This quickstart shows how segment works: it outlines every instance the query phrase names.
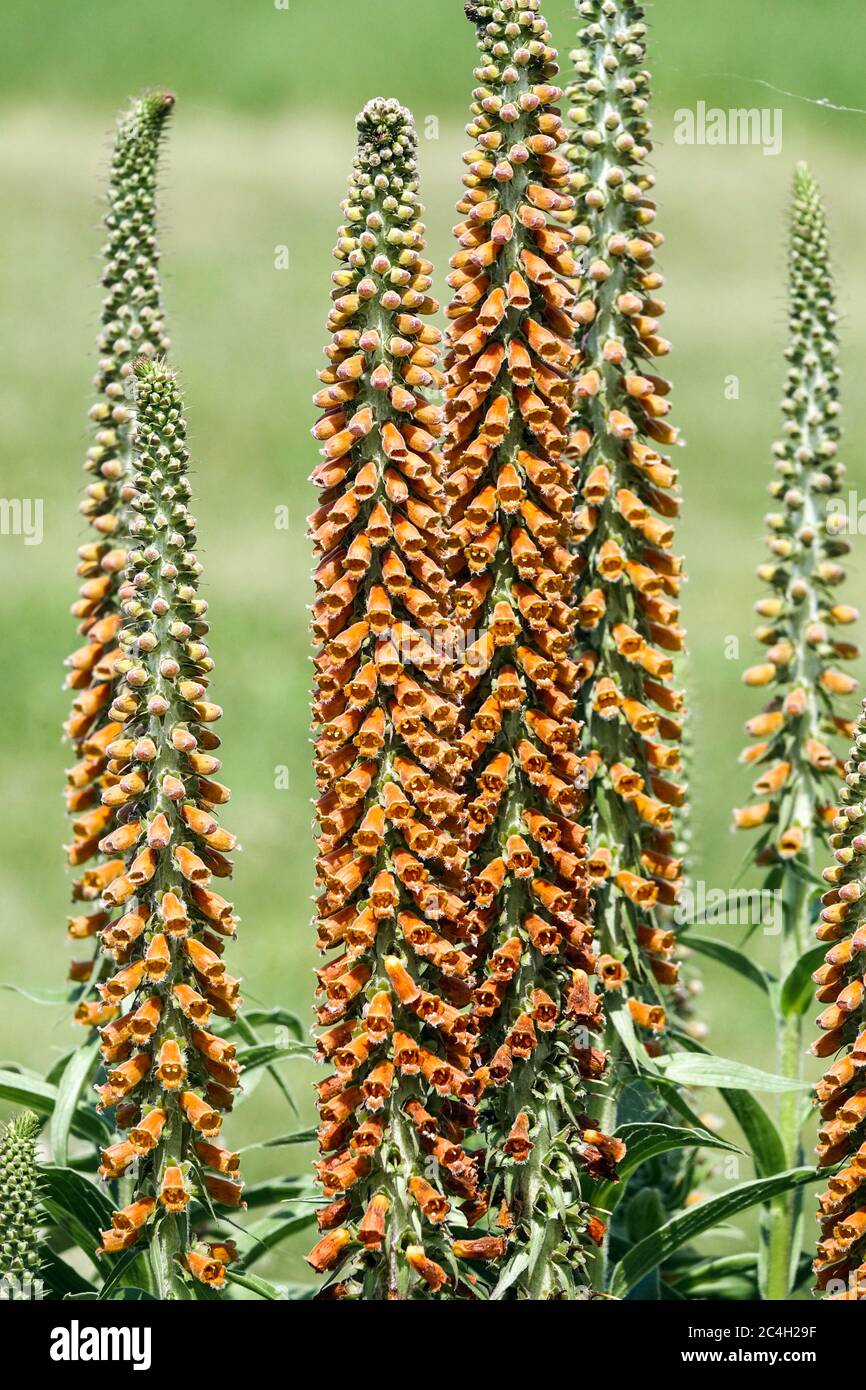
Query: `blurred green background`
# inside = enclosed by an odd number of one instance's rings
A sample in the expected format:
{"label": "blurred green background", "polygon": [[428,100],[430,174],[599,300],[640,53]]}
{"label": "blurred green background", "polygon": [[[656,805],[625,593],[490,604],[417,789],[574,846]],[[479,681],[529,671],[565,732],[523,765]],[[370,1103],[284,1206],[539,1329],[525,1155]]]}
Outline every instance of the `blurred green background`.
{"label": "blurred green background", "polygon": [[[100,197],[115,110],[146,85],[168,85],[178,96],[163,168],[163,275],[174,357],[186,387],[194,448],[196,501],[217,668],[214,690],[223,707],[224,771],[234,793],[230,823],[242,840],[233,894],[244,921],[234,957],[249,999],[288,1005],[308,1019],[314,956],[309,922],[312,881],[307,730],[308,474],[317,456],[309,433],[328,302],[331,248],[353,149],[353,116],[370,95],[393,95],[413,108],[422,130],[420,161],[432,253],[443,293],[475,49],[461,0],[287,0],[148,0],[5,2],[0,52],[0,200],[4,209],[0,288],[5,345],[0,388],[0,494],[44,499],[44,544],[0,536],[0,741],[0,852],[2,856],[0,980],[47,989],[63,981],[68,887],[62,865],[62,659],[73,644],[73,570],[99,297]],[[684,602],[692,655],[694,874],[713,888],[730,884],[746,846],[729,832],[731,806],[747,798],[748,777],[736,766],[743,719],[758,706],[738,677],[755,652],[750,637],[771,441],[777,429],[785,334],[784,221],[791,169],[798,158],[810,160],[831,208],[839,294],[851,487],[865,485],[859,442],[866,431],[866,286],[861,271],[866,202],[858,166],[866,154],[866,114],[829,109],[862,103],[863,0],[665,0],[649,8],[659,201],[676,411],[688,447],[680,456],[686,503],[680,541],[691,575]],[[717,1051],[773,1070],[772,1042],[760,996],[747,984],[707,968],[703,1006]],[[784,146],[776,158],[752,146],[706,147],[674,144],[674,111],[702,100],[709,106],[781,108]],[[0,1056],[40,1069],[77,1040],[66,1013],[3,994]],[[294,1127],[284,1103],[268,1080],[228,1131],[237,1145]],[[544,10],[564,55],[573,42],[577,16],[570,0],[548,0]],[[306,1279],[300,1241],[262,1271],[280,1279]],[[308,1072],[286,1068],[308,1116]],[[856,603],[866,569],[855,552],[848,595]],[[252,1176],[280,1170],[282,1157],[248,1164]],[[754,937],[751,948],[771,965],[774,943]],[[290,530],[275,529],[275,508],[289,507]],[[279,246],[289,248],[289,270],[274,269]],[[730,637],[741,642],[741,661],[725,657]],[[289,770],[289,790],[274,788],[278,768]],[[725,398],[730,376],[739,379],[738,399]],[[301,1166],[307,1151],[279,1150]]]}

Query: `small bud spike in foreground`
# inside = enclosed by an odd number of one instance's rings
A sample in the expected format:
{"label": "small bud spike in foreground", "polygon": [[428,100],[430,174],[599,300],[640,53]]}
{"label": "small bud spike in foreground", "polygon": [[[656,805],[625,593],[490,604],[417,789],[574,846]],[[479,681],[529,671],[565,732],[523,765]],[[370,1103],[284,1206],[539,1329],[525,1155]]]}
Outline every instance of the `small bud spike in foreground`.
{"label": "small bud spike in foreground", "polygon": [[38,1215],[39,1179],[36,1144],[41,1121],[32,1112],[21,1112],[0,1129],[0,1297],[14,1301],[25,1301],[40,1296],[38,1285],[40,1268]]}

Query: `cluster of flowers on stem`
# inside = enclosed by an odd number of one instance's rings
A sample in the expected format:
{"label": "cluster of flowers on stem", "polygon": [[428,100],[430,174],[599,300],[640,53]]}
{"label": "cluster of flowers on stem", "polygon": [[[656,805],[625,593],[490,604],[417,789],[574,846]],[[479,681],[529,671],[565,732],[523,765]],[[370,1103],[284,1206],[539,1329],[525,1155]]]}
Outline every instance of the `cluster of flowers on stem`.
{"label": "cluster of flowers on stem", "polygon": [[105,1079],[98,1087],[99,1108],[112,1110],[123,1136],[103,1151],[99,1175],[108,1181],[132,1173],[135,1200],[114,1213],[112,1227],[102,1233],[102,1250],[119,1251],[137,1242],[144,1228],[156,1225],[169,1259],[167,1288],[177,1281],[177,1262],[203,1282],[219,1287],[225,1282],[224,1249],[206,1251],[190,1240],[189,1209],[193,1198],[237,1208],[242,1202],[238,1155],[217,1143],[224,1111],[230,1110],[241,1073],[232,1042],[212,1028],[215,1022],[234,1019],[240,1003],[238,981],[227,972],[223,958],[225,942],[236,934],[233,906],[211,884],[230,875],[235,837],[218,823],[217,809],[229,799],[229,790],[217,780],[219,739],[211,727],[222,712],[208,697],[213,662],[207,648],[206,602],[197,594],[201,566],[194,552],[196,522],[190,513],[186,429],[176,378],[161,360],[137,359],[133,472],[124,486],[130,545],[118,598],[123,619],[115,668],[119,679],[108,716],[119,730],[109,745],[102,802],[111,819],[99,847],[117,868],[101,895],[99,942],[108,968],[98,986],[99,1001],[92,1022],[99,1026]]}
{"label": "cluster of flowers on stem", "polygon": [[318,1213],[322,1238],[308,1257],[315,1270],[340,1272],[332,1296],[399,1298],[435,1293],[459,1279],[458,1260],[477,1253],[472,1242],[452,1239],[453,1210],[470,1226],[487,1210],[476,1159],[462,1144],[474,1124],[478,1083],[471,1075],[471,939],[465,899],[464,801],[457,788],[467,760],[454,739],[459,712],[444,541],[440,413],[428,397],[442,382],[437,366],[441,333],[425,321],[436,311],[417,190],[416,141],[411,115],[396,102],[374,99],[358,117],[358,147],[337,244],[327,365],[315,403],[324,411],[313,432],[324,455],[313,476],[320,505],[309,521],[317,556],[312,626],[315,645],[314,742],[318,789],[317,926],[320,949],[335,953],[318,975],[319,1055],[333,1070],[318,1087],[321,1185],[331,1202]]}
{"label": "cluster of flowers on stem", "polygon": [[669,914],[682,884],[676,825],[686,797],[681,764],[683,696],[673,683],[677,658],[685,646],[679,611],[683,564],[672,548],[679,505],[676,470],[662,451],[677,443],[678,431],[668,422],[670,384],[653,367],[670,349],[658,326],[666,305],[657,295],[664,281],[653,263],[663,237],[654,227],[653,176],[647,165],[652,149],[643,7],[620,0],[581,0],[578,11],[586,22],[572,56],[577,77],[568,89],[574,212],[568,219],[577,248],[583,248],[587,289],[580,311],[582,360],[577,382],[576,450],[582,461],[575,527],[581,583],[577,630],[585,754],[591,776],[587,823],[591,848],[586,867],[597,905],[598,969],[610,1011],[626,1005],[652,1053],[666,1024],[666,988],[679,985]]}
{"label": "cluster of flowers on stem", "polygon": [[236,931],[232,906],[208,884],[229,874],[234,837],[219,826],[214,813],[230,794],[217,780],[219,740],[210,727],[222,711],[206,698],[212,666],[206,643],[206,603],[199,598],[194,519],[190,514],[186,429],[177,385],[167,365],[156,238],[157,162],[173,95],[154,91],[135,101],[118,125],[109,187],[97,401],[90,412],[97,431],[85,467],[93,476],[82,509],[98,536],[79,550],[80,597],[73,610],[88,641],[69,659],[73,706],[66,730],[79,759],[68,775],[67,801],[74,821],[68,861],[83,872],[72,893],[87,908],[68,921],[71,940],[95,943],[93,957],[72,962],[71,977],[78,987],[77,1022],[99,1030],[105,1079],[98,1087],[100,1109],[112,1109],[123,1137],[102,1152],[101,1179],[133,1178],[134,1200],[115,1212],[111,1228],[102,1233],[102,1252],[121,1251],[142,1239],[158,1240],[166,1258],[158,1263],[165,1297],[183,1296],[183,1264],[194,1277],[220,1288],[231,1246],[208,1251],[191,1240],[188,1215],[192,1198],[239,1206],[238,1157],[214,1142],[241,1074],[232,1042],[208,1030],[211,1017],[232,1020],[239,1004],[238,985],[222,963],[224,940]]}
{"label": "cluster of flowers on stem", "polygon": [[[82,583],[73,611],[85,641],[68,659],[67,687],[75,693],[65,731],[77,759],[67,774],[66,803],[72,819],[73,840],[67,850],[70,866],[84,870],[74,886],[74,899],[86,903],[95,902],[118,869],[116,860],[98,849],[112,811],[99,802],[105,779],[108,746],[121,730],[109,714],[116,680],[117,637],[121,622],[118,595],[126,561],[129,509],[123,492],[132,468],[134,411],[130,396],[134,357],[164,355],[169,345],[164,328],[156,235],[156,198],[158,157],[174,97],[168,92],[153,92],[135,101],[119,122],[115,141],[105,219],[107,235],[102,280],[105,290],[97,348],[100,355],[95,383],[99,396],[89,412],[96,431],[84,467],[90,477],[81,511],[97,535],[79,548],[77,571]],[[76,1019],[87,1026],[99,1006],[93,1002],[91,961],[73,963],[71,975],[80,996]],[[100,929],[99,913],[76,915],[68,925],[72,942],[86,942]]]}
{"label": "cluster of flowers on stem", "polygon": [[555,49],[537,0],[467,6],[481,53],[468,133],[472,138],[455,236],[460,248],[451,260],[445,448],[455,616],[468,635],[460,674],[462,748],[467,760],[467,815],[472,931],[482,976],[472,1000],[478,1030],[474,1072],[484,1083],[483,1120],[495,1201],[514,1256],[524,1263],[526,1247],[542,1248],[533,1235],[544,1231],[546,1258],[534,1258],[521,1283],[541,1298],[562,1293],[582,1264],[588,1240],[600,1240],[604,1229],[580,1202],[580,1173],[609,1174],[622,1146],[597,1130],[585,1113],[586,1083],[602,1076],[607,1057],[593,1042],[602,1025],[587,885],[585,831],[579,822],[593,765],[577,751],[582,727],[574,714],[583,672],[571,656],[576,627],[575,588],[580,570],[573,551],[576,474],[572,421],[577,326],[582,314],[573,234],[556,220],[571,210]]}
{"label": "cluster of flowers on stem", "polygon": [[828,257],[827,219],[818,190],[806,166],[799,166],[795,175],[789,260],[790,336],[782,438],[774,446],[776,476],[769,490],[779,509],[767,515],[769,559],[757,571],[770,590],[755,606],[762,623],[755,635],[767,648],[765,660],[744,672],[746,685],[769,691],[768,703],[745,727],[754,741],[742,754],[743,762],[761,769],[753,788],[758,799],[734,813],[739,828],[763,828],[755,859],[771,864],[809,856],[815,836],[821,843],[834,817],[841,765],[831,746],[835,735],[852,736],[853,724],[837,708],[838,699],[851,696],[857,682],[838,665],[856,657],[859,649],[840,632],[859,617],[856,609],[837,600],[836,590],[846,577],[840,559],[850,548],[840,531],[840,513],[828,504],[839,492],[845,466],[838,460],[839,421],[837,343],[833,282]]}

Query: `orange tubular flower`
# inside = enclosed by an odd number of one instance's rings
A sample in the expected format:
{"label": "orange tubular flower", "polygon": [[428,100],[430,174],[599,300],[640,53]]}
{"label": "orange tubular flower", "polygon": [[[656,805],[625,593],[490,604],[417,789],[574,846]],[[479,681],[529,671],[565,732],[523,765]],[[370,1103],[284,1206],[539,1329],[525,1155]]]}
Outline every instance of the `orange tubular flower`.
{"label": "orange tubular flower", "polygon": [[185,1265],[194,1278],[211,1287],[219,1289],[223,1288],[225,1284],[225,1266],[222,1261],[212,1255],[206,1255],[190,1249],[185,1256]]}
{"label": "orange tubular flower", "polygon": [[[219,740],[210,727],[220,710],[206,699],[213,666],[206,644],[206,603],[196,594],[201,567],[194,553],[195,523],[187,508],[189,493],[186,429],[176,379],[162,361],[139,358],[135,363],[135,461],[124,488],[132,544],[117,597],[124,622],[116,637],[116,687],[107,716],[117,731],[107,746],[102,805],[110,812],[102,828],[119,852],[118,872],[103,888],[100,908],[103,994],[116,1008],[100,1030],[107,1078],[98,1088],[102,1108],[124,1104],[122,1123],[129,1139],[104,1151],[102,1172],[112,1177],[137,1159],[134,1201],[114,1216],[114,1236],[103,1242],[106,1249],[123,1248],[137,1237],[164,1244],[166,1253],[153,1262],[164,1278],[163,1297],[177,1297],[185,1276],[173,1253],[190,1249],[189,1208],[191,1198],[205,1194],[237,1206],[241,1186],[200,1172],[203,1165],[237,1177],[237,1158],[209,1142],[221,1127],[220,1110],[229,1108],[240,1072],[230,1040],[203,1027],[202,1009],[230,1022],[238,1006],[236,982],[226,975],[221,957],[224,937],[235,932],[231,906],[204,886],[213,874],[222,880],[232,868],[223,851],[235,842],[216,822],[215,808],[228,798],[227,788],[203,775],[217,772]],[[190,1250],[185,1265],[191,1275],[220,1288],[221,1271]],[[193,857],[204,873],[193,882],[183,866]],[[140,828],[138,840],[118,833],[133,823]],[[161,929],[182,919],[184,931]],[[130,891],[116,892],[118,882],[127,882]]]}
{"label": "orange tubular flower", "polygon": [[583,253],[588,285],[580,310],[585,330],[577,389],[576,446],[582,457],[578,558],[586,597],[579,604],[576,637],[584,676],[577,713],[584,721],[584,748],[594,761],[585,823],[593,853],[609,850],[610,871],[594,885],[599,941],[605,963],[604,988],[643,1006],[632,1014],[640,1027],[664,1027],[665,985],[677,983],[671,945],[658,950],[681,885],[680,809],[685,801],[680,755],[684,698],[674,685],[675,665],[684,643],[678,607],[683,565],[672,549],[679,504],[676,472],[665,452],[677,443],[677,429],[667,422],[669,383],[654,372],[654,361],[670,350],[657,325],[666,305],[657,297],[663,282],[653,259],[664,238],[654,228],[653,176],[646,165],[651,152],[643,6],[619,0],[580,0],[578,11],[585,22],[573,55],[577,79],[568,87],[572,175],[577,210],[567,220]]}
{"label": "orange tubular flower", "polygon": [[[175,97],[165,91],[149,93],[134,102],[118,123],[104,220],[108,238],[104,250],[102,319],[98,339],[99,363],[96,379],[98,398],[89,411],[95,432],[84,467],[90,478],[81,510],[96,534],[79,549],[77,572],[81,582],[80,597],[72,607],[83,643],[68,659],[67,687],[74,693],[65,733],[73,748],[74,763],[67,773],[66,803],[72,820],[72,841],[67,850],[69,864],[84,871],[73,885],[74,900],[93,904],[123,868],[117,856],[139,842],[144,828],[134,816],[113,830],[113,804],[102,804],[99,797],[117,780],[108,770],[108,745],[119,737],[123,726],[110,712],[117,685],[118,634],[122,622],[119,593],[122,584],[133,516],[125,490],[133,468],[133,410],[128,398],[134,357],[164,354],[169,345],[164,326],[156,233],[156,194],[159,153]],[[94,936],[105,927],[105,913],[97,910],[69,921],[69,936],[75,941]],[[75,991],[78,1022],[96,1023],[90,1003],[95,986],[89,976]]]}
{"label": "orange tubular flower", "polygon": [[[460,676],[463,707],[461,749],[468,762],[467,845],[474,907],[466,922],[467,945],[479,959],[479,982],[474,992],[475,1088],[483,1093],[482,1119],[495,1198],[511,1193],[513,1228],[508,1258],[520,1258],[536,1222],[548,1223],[552,1240],[568,1249],[572,1268],[584,1259],[586,1218],[579,1200],[581,1072],[572,1047],[578,1030],[598,1028],[598,998],[588,989],[579,1016],[569,1006],[574,966],[593,969],[583,830],[579,824],[589,770],[577,750],[581,726],[574,716],[581,674],[571,656],[575,621],[574,441],[569,438],[579,315],[573,235],[553,220],[570,210],[555,51],[537,0],[502,0],[497,4],[467,4],[482,52],[468,133],[473,140],[455,234],[460,248],[451,260],[445,444],[456,614],[467,636]],[[540,1260],[512,1284],[512,1295],[546,1298],[562,1295],[555,1262]],[[556,1136],[558,1199],[532,1176],[546,1166]],[[539,1158],[530,1171],[524,1160],[533,1149]],[[562,1129],[572,1130],[571,1144],[561,1142]]]}
{"label": "orange tubular flower", "polygon": [[[358,117],[358,148],[337,245],[327,363],[315,401],[323,413],[313,431],[323,457],[313,475],[320,502],[310,521],[316,557],[312,629],[317,651],[313,715],[318,785],[318,931],[321,950],[335,953],[319,974],[320,1056],[335,1068],[320,1085],[320,1182],[333,1203],[319,1215],[324,1236],[307,1258],[317,1272],[338,1271],[333,1296],[380,1298],[424,1297],[444,1287],[436,1261],[412,1261],[408,1249],[425,1244],[432,1254],[450,1252],[449,1205],[479,1205],[478,1174],[460,1139],[474,1123],[467,970],[461,797],[455,789],[466,761],[453,740],[458,711],[448,601],[451,586],[444,569],[442,462],[436,447],[442,421],[428,394],[442,382],[436,366],[440,333],[426,321],[435,310],[417,195],[416,138],[410,114],[395,102],[376,98]],[[437,1153],[440,1163],[433,1183],[420,1177]]]}
{"label": "orange tubular flower", "polygon": [[818,1284],[828,1298],[866,1300],[866,1146],[863,1127],[866,1120],[866,925],[866,836],[863,832],[866,782],[863,772],[866,749],[866,701],[855,725],[854,741],[846,768],[846,783],[838,793],[841,806],[829,840],[837,863],[823,872],[829,889],[824,895],[818,937],[829,945],[824,964],[814,975],[822,1011],[817,1021],[824,1035],[811,1049],[815,1056],[834,1059],[818,1085],[816,1095],[822,1121],[819,1129],[818,1164],[839,1169],[829,1179],[827,1191],[820,1196],[818,1217],[822,1233],[814,1266]]}

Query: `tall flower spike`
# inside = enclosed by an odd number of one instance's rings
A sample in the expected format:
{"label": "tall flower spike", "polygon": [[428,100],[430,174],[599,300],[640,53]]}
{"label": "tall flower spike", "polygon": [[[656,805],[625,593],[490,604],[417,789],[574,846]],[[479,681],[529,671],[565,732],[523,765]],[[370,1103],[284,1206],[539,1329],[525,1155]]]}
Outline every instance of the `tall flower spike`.
{"label": "tall flower spike", "polygon": [[[858,618],[855,608],[838,602],[835,591],[846,575],[838,560],[850,549],[840,532],[844,524],[838,498],[845,467],[838,459],[839,422],[836,320],[826,217],[817,187],[803,164],[794,174],[789,257],[789,338],[783,436],[774,446],[776,476],[768,489],[778,509],[767,516],[769,558],[757,571],[770,592],[755,605],[761,621],[756,636],[767,649],[765,659],[744,673],[745,684],[764,691],[768,702],[745,726],[753,741],[740,758],[753,769],[755,801],[734,813],[737,826],[762,830],[751,856],[756,865],[768,867],[781,904],[780,975],[784,979],[810,945],[810,880],[815,845],[820,846],[836,813],[840,768],[833,745],[839,734],[852,735],[854,726],[837,707],[838,699],[850,696],[857,684],[839,665],[857,656],[859,649],[839,632]],[[767,1295],[775,1300],[789,1297],[790,1244],[797,1230],[794,1198],[779,1204],[769,1228]],[[791,1010],[780,1024],[778,1070],[796,1080],[802,1076],[803,1018]],[[779,1099],[779,1128],[789,1166],[800,1160],[802,1115],[795,1091]]]}
{"label": "tall flower spike", "polygon": [[36,1142],[40,1126],[40,1120],[32,1112],[21,1112],[0,1130],[0,1295],[17,1302],[40,1296],[36,1287],[40,1270],[38,1215],[39,1183]]}
{"label": "tall flower spike", "polygon": [[767,647],[766,660],[744,672],[745,684],[769,691],[768,704],[746,726],[755,742],[742,753],[742,762],[761,768],[753,789],[758,800],[735,813],[740,828],[766,827],[756,858],[761,863],[809,859],[814,836],[820,841],[833,818],[839,772],[837,758],[826,741],[842,732],[850,737],[853,725],[836,711],[837,698],[851,696],[857,682],[837,665],[858,656],[858,648],[838,632],[859,617],[855,608],[837,602],[834,590],[846,578],[838,559],[850,549],[840,534],[841,511],[831,501],[838,495],[845,468],[837,459],[839,424],[837,344],[833,283],[829,263],[826,215],[815,183],[805,165],[799,165],[794,178],[789,259],[789,364],[783,406],[785,421],[783,436],[774,446],[776,477],[768,490],[780,509],[767,515],[769,559],[757,571],[771,592],[755,605],[762,622],[755,636]]}
{"label": "tall flower spike", "polygon": [[[108,745],[121,729],[109,714],[116,681],[117,636],[121,623],[118,596],[126,558],[130,512],[125,490],[132,467],[134,409],[129,397],[133,358],[164,354],[169,345],[164,329],[156,238],[156,183],[160,146],[175,97],[162,91],[147,94],[133,103],[117,125],[105,219],[106,235],[102,283],[106,291],[97,346],[100,357],[95,383],[99,397],[89,411],[95,431],[84,468],[91,477],[80,509],[97,534],[79,549],[77,572],[82,582],[78,601],[72,606],[84,643],[69,657],[67,685],[75,694],[65,730],[77,760],[67,773],[66,804],[72,819],[73,840],[67,850],[70,866],[84,871],[73,887],[74,900],[92,905],[120,867],[116,856],[99,852],[98,843],[106,828],[112,811],[99,803],[105,781]],[[88,963],[77,961],[72,964],[71,979],[80,983],[77,1020],[87,1026],[98,1022],[100,1013]],[[86,910],[69,919],[69,934],[73,944],[91,940],[104,924],[104,913]]]}
{"label": "tall flower spike", "polygon": [[536,1251],[531,1264],[511,1288],[534,1298],[568,1296],[592,1225],[579,1200],[580,1169],[607,1173],[616,1146],[582,1115],[583,1077],[598,1077],[606,1059],[584,1036],[599,1025],[599,1001],[589,982],[595,968],[586,889],[585,832],[577,822],[585,801],[587,763],[575,752],[581,729],[573,714],[582,671],[570,655],[575,624],[573,534],[574,466],[567,459],[576,356],[576,266],[571,233],[551,221],[573,205],[566,189],[568,165],[559,150],[566,138],[557,106],[556,53],[536,0],[501,0],[496,4],[467,4],[482,52],[468,133],[473,139],[455,233],[460,249],[452,259],[445,444],[456,611],[467,638],[460,676],[463,713],[461,748],[469,764],[467,826],[473,908],[466,927],[482,974],[474,995],[477,1079],[484,1088],[483,1122],[495,1199],[502,1203],[501,1226],[511,1232],[507,1258],[524,1262],[528,1244]]}
{"label": "tall flower spike", "polygon": [[443,568],[441,460],[435,444],[442,425],[428,391],[439,386],[437,329],[424,322],[439,307],[429,294],[432,266],[425,258],[411,113],[392,100],[374,99],[358,117],[358,146],[337,241],[328,356],[315,402],[324,412],[313,431],[323,456],[312,477],[321,492],[310,525],[317,557],[312,632],[316,647],[313,716],[318,798],[317,920],[320,949],[337,953],[318,974],[319,1055],[334,1070],[318,1085],[321,1153],[318,1175],[330,1203],[318,1214],[322,1237],[308,1258],[317,1272],[339,1270],[338,1296],[413,1299],[453,1288],[454,1266],[449,1246],[449,1211],[456,1200],[471,1223],[485,1210],[474,1162],[462,1146],[463,1133],[474,1124],[474,1084],[468,1075],[472,1042],[467,1023],[472,964],[463,889],[462,800],[455,787],[464,766],[453,740],[457,714],[447,606],[450,586]]}
{"label": "tall flower spike", "polygon": [[866,965],[866,740],[866,701],[854,728],[854,741],[845,769],[845,784],[838,794],[842,803],[830,839],[837,863],[822,874],[829,887],[823,898],[819,939],[830,944],[823,966],[812,976],[819,987],[817,998],[825,1007],[817,1021],[825,1035],[810,1050],[820,1058],[835,1058],[816,1089],[823,1123],[819,1131],[818,1155],[821,1166],[838,1168],[818,1202],[822,1234],[814,1266],[819,1286],[827,1290],[830,1299],[866,1300],[866,1145],[862,1129],[866,1113],[866,999],[863,994]]}
{"label": "tall flower spike", "polygon": [[204,1259],[191,1245],[188,1210],[192,1197],[236,1208],[241,1202],[237,1155],[215,1143],[225,1111],[230,1110],[241,1070],[221,1023],[236,1018],[239,982],[227,973],[222,957],[226,940],[236,935],[232,905],[209,885],[230,875],[235,837],[219,825],[215,811],[229,799],[229,790],[217,780],[219,739],[211,728],[222,712],[208,697],[213,662],[206,647],[206,602],[197,595],[201,566],[193,551],[196,524],[186,505],[190,495],[185,423],[177,380],[162,360],[136,359],[134,467],[124,486],[131,544],[118,597],[124,619],[115,669],[120,679],[107,717],[119,730],[108,746],[101,805],[110,813],[99,847],[119,868],[102,892],[101,950],[111,963],[99,986],[105,1080],[98,1088],[100,1109],[113,1108],[124,1137],[103,1151],[100,1175],[109,1180],[133,1172],[134,1199],[114,1214],[112,1228],[102,1233],[103,1251],[121,1251],[141,1239],[157,1245],[162,1298],[188,1297],[182,1264],[196,1277],[219,1288],[226,1277],[220,1260]]}
{"label": "tall flower spike", "polygon": [[583,363],[577,389],[582,501],[577,518],[582,587],[577,620],[586,752],[593,769],[587,823],[592,851],[587,868],[596,891],[601,975],[614,1009],[623,999],[652,1051],[666,1022],[664,986],[676,984],[678,971],[663,909],[675,904],[682,876],[674,823],[685,799],[680,750],[683,697],[673,684],[675,660],[685,641],[677,607],[683,567],[672,548],[679,503],[676,471],[660,450],[677,443],[677,430],[667,422],[669,383],[650,369],[670,348],[657,329],[665,305],[656,296],[663,283],[653,258],[663,239],[653,226],[649,91],[642,6],[613,0],[581,0],[578,9],[586,23],[572,56],[577,76],[568,93],[573,134],[571,187],[577,198],[575,238],[584,247],[590,292],[584,315]]}

